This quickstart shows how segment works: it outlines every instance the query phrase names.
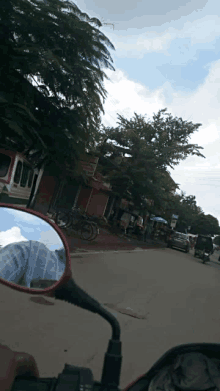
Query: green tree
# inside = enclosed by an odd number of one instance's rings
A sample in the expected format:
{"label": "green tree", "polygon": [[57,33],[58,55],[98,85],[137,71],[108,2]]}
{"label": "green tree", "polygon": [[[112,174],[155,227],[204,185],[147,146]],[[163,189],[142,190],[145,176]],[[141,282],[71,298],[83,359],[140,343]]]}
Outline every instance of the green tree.
{"label": "green tree", "polygon": [[38,161],[49,158],[61,162],[68,161],[71,166],[79,154],[92,145],[98,136],[100,124],[100,115],[103,110],[103,104],[106,94],[103,81],[107,77],[102,68],[109,68],[113,70],[112,59],[108,48],[115,49],[109,39],[100,31],[101,23],[97,18],[91,18],[70,1],[52,0],[9,0],[2,3],[0,14],[0,42],[2,55],[0,65],[0,142],[3,146],[12,143],[17,149],[24,151]]}
{"label": "green tree", "polygon": [[194,221],[197,217],[203,213],[200,208],[198,208],[196,201],[196,197],[191,195],[187,196],[186,197],[185,193],[182,193],[181,206],[181,213],[179,223],[181,223],[183,226],[184,224],[187,230],[189,225],[191,227]]}
{"label": "green tree", "polygon": [[220,229],[218,219],[211,215],[210,214],[206,215],[203,213],[199,215],[198,215],[194,222],[193,223],[192,227],[191,232],[197,234],[211,235],[218,234]]}
{"label": "green tree", "polygon": [[155,200],[155,206],[166,209],[166,205],[169,200],[169,192],[175,190],[178,186],[173,182],[171,187],[171,181],[167,179],[170,175],[167,168],[172,168],[190,155],[195,155],[204,157],[199,150],[204,149],[197,145],[187,143],[190,135],[197,131],[201,124],[194,124],[191,122],[183,121],[182,118],[174,118],[163,109],[153,116],[153,120],[147,120],[142,116],[135,113],[133,118],[128,120],[118,114],[118,127],[114,128],[103,128],[100,141],[97,146],[100,155],[105,157],[105,162],[103,159],[103,173],[109,176],[115,192],[122,197],[132,198],[136,203],[141,204],[146,197]]}
{"label": "green tree", "polygon": [[177,221],[176,230],[181,232],[186,230],[189,226],[191,227],[194,221],[199,215],[203,213],[201,208],[197,205],[195,196],[191,195],[187,196],[183,191],[180,194],[176,193],[172,195],[171,194],[169,205],[169,207],[166,212],[167,214],[167,218],[170,219],[172,215],[173,214],[177,214],[179,217]]}
{"label": "green tree", "polygon": [[210,215],[205,215],[201,208],[197,204],[195,196],[191,195],[187,196],[184,192],[179,193],[181,194],[176,193],[170,197],[170,201],[169,206],[166,211],[166,218],[169,219],[171,218],[172,214],[177,214],[179,217],[177,221],[176,230],[182,232],[186,230],[190,225],[190,233],[197,234],[202,234],[209,235],[218,234],[220,231],[219,222],[214,216]]}

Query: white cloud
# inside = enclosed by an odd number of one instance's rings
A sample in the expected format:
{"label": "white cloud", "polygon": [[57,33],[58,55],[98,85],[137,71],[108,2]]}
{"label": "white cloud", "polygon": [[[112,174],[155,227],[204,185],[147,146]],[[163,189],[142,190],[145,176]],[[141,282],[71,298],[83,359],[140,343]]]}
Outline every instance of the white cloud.
{"label": "white cloud", "polygon": [[179,39],[190,39],[190,46],[198,44],[207,44],[213,41],[220,36],[220,18],[216,15],[205,15],[207,16],[191,21],[187,21],[183,23],[182,28],[176,28],[172,27],[164,28],[164,31],[160,32],[148,28],[147,31],[141,34],[127,35],[126,36],[117,34],[117,30],[109,35],[114,43],[117,57],[142,58],[146,53],[159,52],[169,56],[170,55],[168,50],[172,41]]}
{"label": "white cloud", "polygon": [[[4,247],[5,246],[12,243],[15,243],[23,241],[28,241],[28,239],[23,236],[19,227],[15,226],[10,229],[9,230],[0,232],[0,246]],[[49,249],[54,250],[55,249],[62,248],[63,244],[58,234],[52,229],[46,232],[41,232],[41,236],[39,240],[36,240],[46,245]],[[35,240],[34,238],[31,240]]]}
{"label": "white cloud", "polygon": [[138,35],[130,36],[126,36],[126,40],[124,36],[118,36],[114,37],[114,43],[116,51],[118,57],[127,57],[142,58],[147,51],[147,53],[154,52],[162,52],[168,54],[167,50],[169,47],[169,45],[173,38],[172,34],[169,32],[162,33],[152,32],[147,33]]}
{"label": "white cloud", "polygon": [[220,220],[220,186],[220,121],[219,112],[220,90],[220,60],[211,65],[208,75],[202,84],[193,93],[185,94],[181,91],[174,91],[169,81],[156,90],[152,91],[140,83],[130,79],[121,69],[114,72],[109,71],[109,76],[112,81],[107,81],[105,86],[109,94],[104,107],[106,114],[103,118],[103,123],[107,126],[116,126],[117,117],[116,112],[130,119],[135,113],[145,115],[151,119],[153,114],[166,107],[171,114],[175,117],[182,117],[184,120],[202,124],[198,131],[193,134],[189,142],[204,147],[201,153],[205,155],[206,159],[195,156],[190,156],[171,171],[171,175],[176,182],[180,184],[180,189],[189,194],[195,195],[199,206],[201,206],[205,213],[211,213]]}
{"label": "white cloud", "polygon": [[30,221],[34,221],[36,218],[37,217],[29,213],[22,211],[17,210],[12,208],[2,208],[8,212],[6,213],[8,213],[14,216],[15,218],[16,216],[19,220]]}
{"label": "white cloud", "polygon": [[14,216],[14,221],[21,223],[25,223],[25,221],[28,225],[29,227],[32,223],[33,226],[39,225],[41,226],[42,224],[48,226],[48,223],[41,218],[25,211],[21,211],[11,208],[2,208],[7,211],[7,213],[13,216]]}
{"label": "white cloud", "polygon": [[139,82],[130,79],[122,70],[110,71],[107,72],[110,80],[105,82],[105,87],[108,93],[108,96],[104,105],[105,113],[103,117],[103,121],[106,126],[110,125],[115,126],[117,119],[117,113],[125,116],[130,119],[133,116],[134,112],[151,117],[153,113],[166,107],[173,116],[181,117],[185,120],[203,124],[191,137],[191,142],[203,146],[217,142],[220,138],[219,126],[220,126],[219,108],[220,94],[220,61],[216,61],[209,69],[209,73],[204,82],[192,93],[185,94],[180,91],[175,91],[168,81],[162,86],[155,90],[151,90]]}
{"label": "white cloud", "polygon": [[160,108],[164,108],[165,104],[165,100],[160,90],[154,91],[153,92],[143,85],[128,78],[122,70],[118,70],[114,72],[110,71],[106,72],[112,81],[105,81],[105,87],[108,92],[108,98],[107,98],[104,106],[105,114],[103,117],[103,123],[107,126],[115,126],[117,121],[117,113],[125,116],[130,119],[134,114],[135,111],[139,114],[146,114],[150,116]]}
{"label": "white cloud", "polygon": [[28,240],[24,237],[22,235],[19,227],[18,227],[15,226],[10,229],[9,230],[0,232],[0,245],[4,247],[5,246],[11,243],[19,242],[23,241],[27,241]]}
{"label": "white cloud", "polygon": [[194,22],[189,22],[187,21],[184,25],[183,29],[179,31],[178,36],[179,37],[191,37],[191,42],[192,44],[201,43],[207,43],[211,42],[217,37],[220,35],[220,18],[216,15],[208,15],[200,19],[192,21]]}
{"label": "white cloud", "polygon": [[[218,130],[218,128],[216,124],[213,123],[205,127],[202,127],[199,131],[199,136],[200,144],[203,145],[211,144],[216,141],[219,140],[220,134]],[[196,133],[192,135],[191,140],[190,142],[195,143],[199,142],[198,141],[198,134]]]}
{"label": "white cloud", "polygon": [[43,243],[50,249],[58,248],[63,247],[63,244],[58,234],[52,229],[50,230],[45,232],[41,232],[41,236],[39,242]]}
{"label": "white cloud", "polygon": [[[196,132],[193,137],[193,141],[203,146],[215,141],[219,140],[220,136],[218,129],[220,125],[219,111],[220,91],[220,61],[213,63],[209,70],[209,74],[204,81],[204,83],[200,85],[196,91],[190,94],[182,95],[181,92],[172,92],[172,102],[170,107],[175,115],[181,116],[185,119],[190,118],[195,123],[202,123],[199,132]],[[159,90],[163,93],[163,87]]]}
{"label": "white cloud", "polygon": [[[18,223],[19,226],[22,226],[22,229],[28,233],[36,231],[42,231],[43,228],[47,228],[52,231],[54,230],[52,226],[46,221],[42,218],[31,214],[31,213],[24,211],[20,211],[15,209],[7,208],[3,208],[8,213],[14,217],[14,222]],[[30,228],[32,224],[33,228]]]}

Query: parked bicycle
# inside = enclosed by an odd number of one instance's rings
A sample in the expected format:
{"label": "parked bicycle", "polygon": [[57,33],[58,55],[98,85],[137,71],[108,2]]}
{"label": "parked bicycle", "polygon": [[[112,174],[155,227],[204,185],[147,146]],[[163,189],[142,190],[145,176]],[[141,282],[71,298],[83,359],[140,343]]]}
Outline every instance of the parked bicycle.
{"label": "parked bicycle", "polygon": [[100,233],[99,228],[97,221],[97,218],[92,216],[87,216],[89,215],[84,214],[85,218],[92,224],[93,230],[93,235],[91,239],[89,240],[95,240],[96,238],[99,234]]}
{"label": "parked bicycle", "polygon": [[83,213],[79,207],[77,210],[79,213],[80,217],[84,219],[91,224],[93,229],[93,233],[90,239],[88,240],[95,240],[99,233],[99,229],[97,221],[99,219],[95,216],[93,216],[87,215],[84,211]]}
{"label": "parked bicycle", "polygon": [[67,229],[71,228],[74,231],[79,235],[81,239],[85,240],[90,241],[95,239],[99,233],[99,229],[97,223],[93,221],[90,221],[89,217],[85,214],[82,214],[82,213],[79,208],[74,207],[70,210],[58,209],[55,215],[55,221],[56,223],[60,228]]}

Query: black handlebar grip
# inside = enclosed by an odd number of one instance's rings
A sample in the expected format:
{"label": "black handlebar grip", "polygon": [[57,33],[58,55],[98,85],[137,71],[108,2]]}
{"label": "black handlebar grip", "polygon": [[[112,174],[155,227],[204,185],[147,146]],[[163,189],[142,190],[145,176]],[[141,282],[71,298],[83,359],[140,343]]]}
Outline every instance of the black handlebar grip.
{"label": "black handlebar grip", "polygon": [[[17,377],[15,380],[12,388],[11,391],[56,391],[56,387],[58,382],[58,378],[49,378],[21,377]],[[92,389],[89,391],[100,391],[101,387],[101,386],[100,382],[94,382]],[[77,390],[75,391],[79,391],[81,390]]]}
{"label": "black handlebar grip", "polygon": [[17,377],[15,380],[11,391],[55,391],[58,379],[56,378],[49,378],[21,377]]}

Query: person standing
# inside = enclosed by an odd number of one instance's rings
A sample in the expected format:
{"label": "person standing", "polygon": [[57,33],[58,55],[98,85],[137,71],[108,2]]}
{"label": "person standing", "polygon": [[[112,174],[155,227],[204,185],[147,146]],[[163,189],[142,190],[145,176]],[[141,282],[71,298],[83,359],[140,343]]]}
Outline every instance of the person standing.
{"label": "person standing", "polygon": [[153,222],[153,225],[151,227],[150,234],[150,238],[153,239],[155,238],[157,227],[156,226],[156,222]]}
{"label": "person standing", "polygon": [[135,232],[136,230],[136,234],[140,239],[141,234],[143,234],[143,217],[139,215],[137,219],[136,226]]}
{"label": "person standing", "polygon": [[191,249],[192,251],[194,247],[195,242],[194,244],[194,241],[193,237],[190,237],[190,241]]}
{"label": "person standing", "polygon": [[147,231],[148,227],[149,216],[146,216],[145,218],[143,232],[143,241],[146,242],[146,240],[148,233]]}
{"label": "person standing", "polygon": [[174,232],[175,231],[171,228],[173,227],[168,227],[167,234],[167,240],[166,238],[167,242],[168,248],[170,244],[171,243]]}

